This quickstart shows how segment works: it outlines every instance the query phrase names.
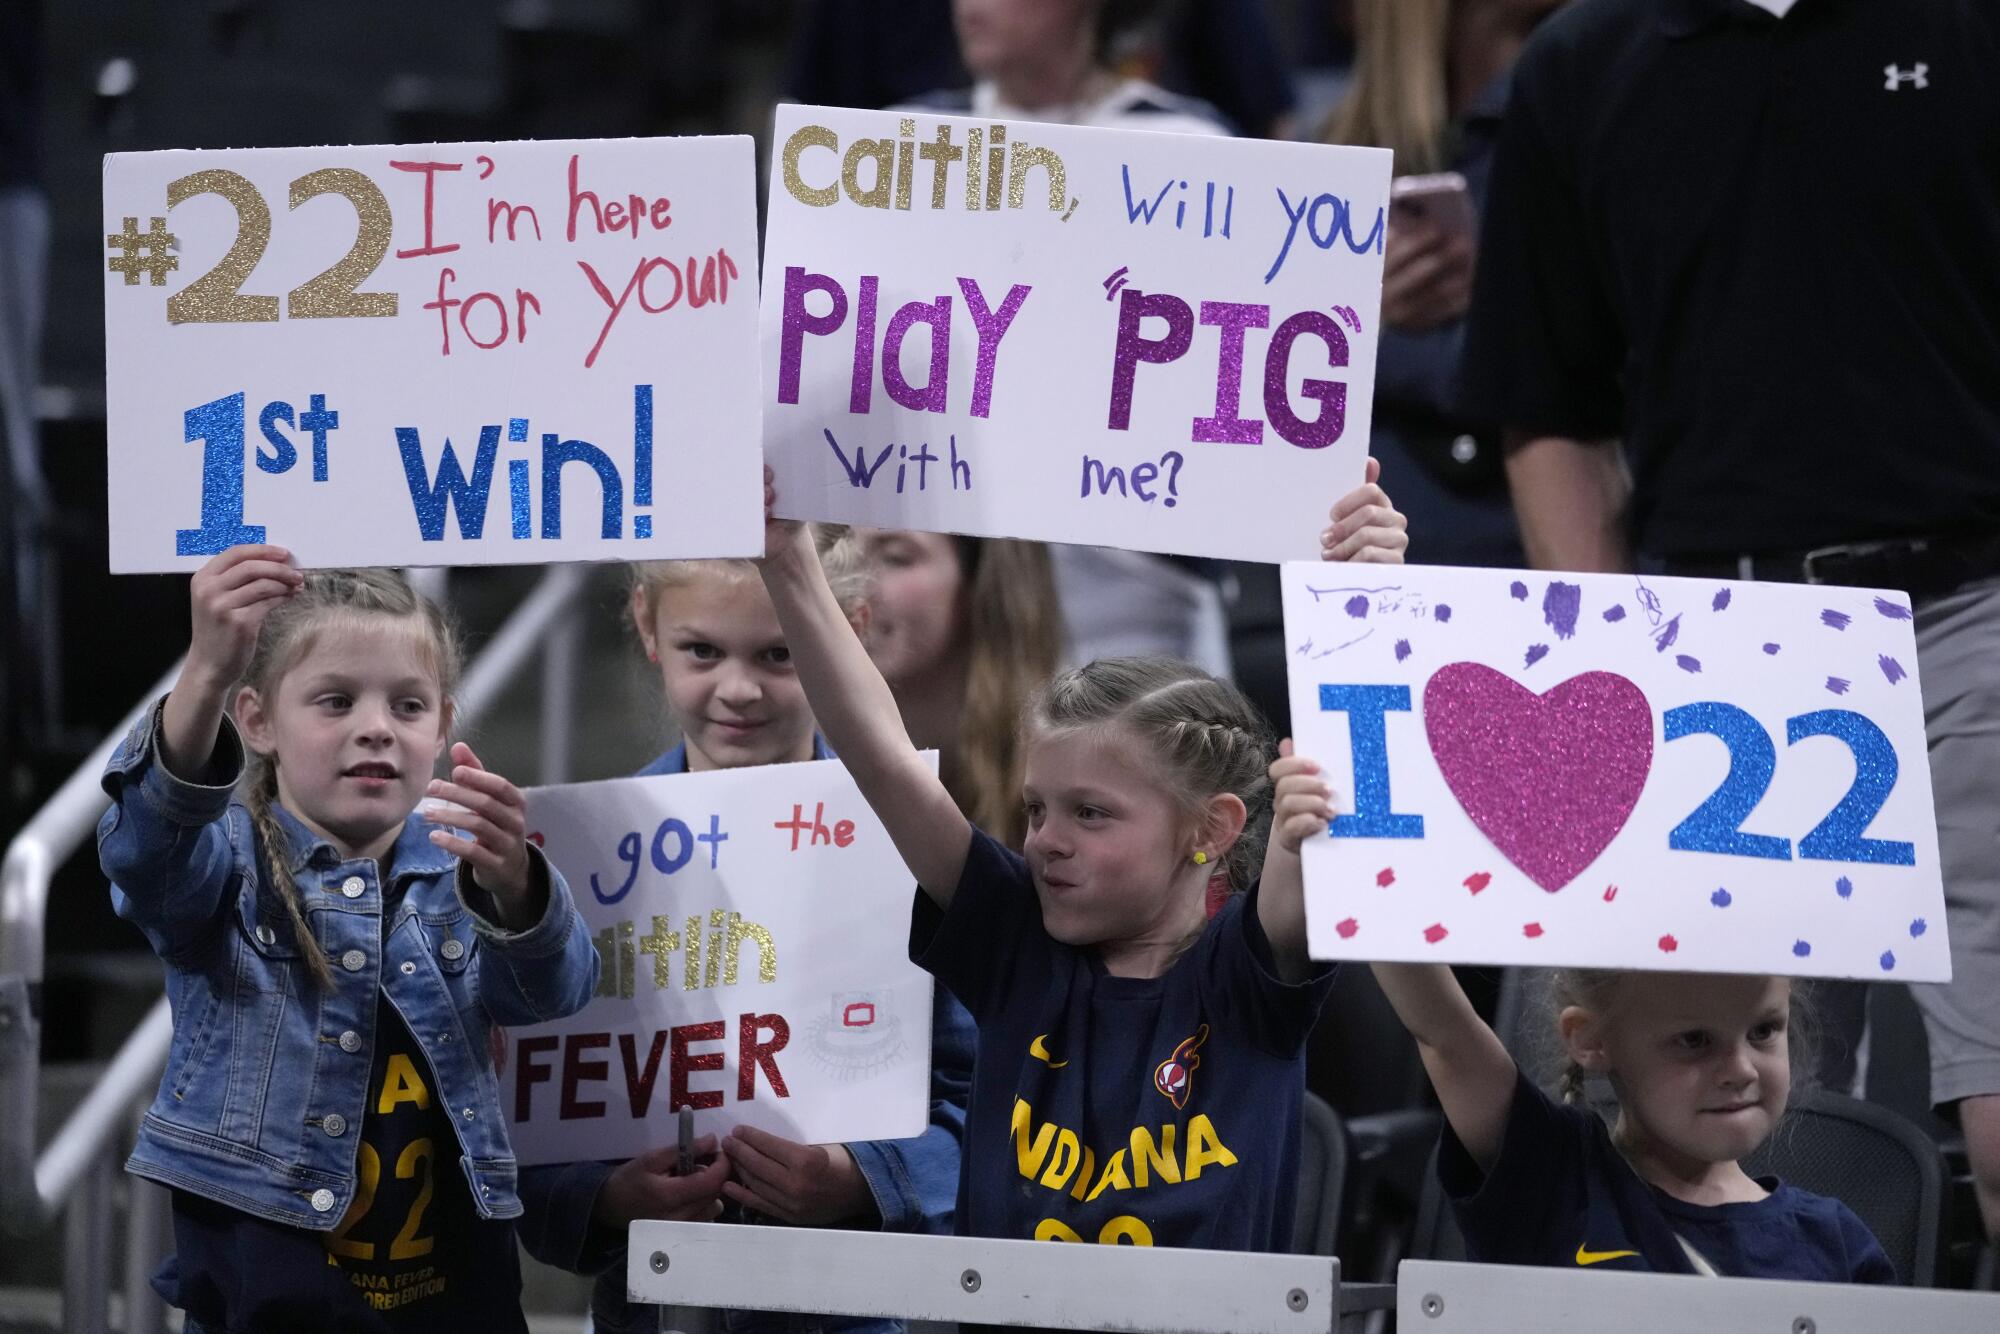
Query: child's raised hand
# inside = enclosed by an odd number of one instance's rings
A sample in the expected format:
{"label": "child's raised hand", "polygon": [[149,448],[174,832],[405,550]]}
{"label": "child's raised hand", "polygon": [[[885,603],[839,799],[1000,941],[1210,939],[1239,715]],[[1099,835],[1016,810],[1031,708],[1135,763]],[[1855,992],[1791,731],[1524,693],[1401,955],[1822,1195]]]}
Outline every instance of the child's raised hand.
{"label": "child's raised hand", "polygon": [[865,1215],[873,1206],[873,1192],[844,1145],[808,1145],[747,1126],[740,1126],[725,1140],[725,1150],[735,1169],[735,1179],[722,1186],[724,1196],[742,1205],[794,1225],[819,1226]]}
{"label": "child's raised hand", "polygon": [[1293,742],[1288,738],[1280,743],[1279,758],[1270,766],[1269,775],[1274,786],[1273,837],[1286,852],[1297,854],[1306,839],[1324,835],[1335,814],[1332,805],[1332,789],[1320,777],[1320,767],[1314,760],[1293,754]]}
{"label": "child's raised hand", "polygon": [[1380,462],[1371,456],[1367,461],[1364,484],[1337,500],[1330,513],[1331,524],[1320,535],[1323,560],[1374,563],[1402,563],[1408,543],[1407,518],[1397,510],[1379,483]]}
{"label": "child's raised hand", "polygon": [[469,863],[475,884],[492,894],[506,916],[525,917],[530,887],[530,865],[527,851],[525,797],[508,779],[485,768],[468,744],[461,742],[452,745],[453,769],[450,780],[432,779],[427,795],[454,804],[459,810],[425,809],[425,819],[445,827],[431,830],[431,843]]}
{"label": "child's raised hand", "polygon": [[711,1159],[688,1177],[678,1175],[678,1147],[668,1145],[620,1163],[602,1183],[592,1209],[593,1223],[623,1235],[631,1222],[640,1219],[666,1219],[684,1221],[711,1221],[722,1211],[719,1195],[730,1168],[729,1159],[718,1152],[714,1136],[704,1136],[693,1144],[696,1159]]}
{"label": "child's raised hand", "polygon": [[194,574],[190,587],[192,632],[187,666],[208,685],[221,690],[242,676],[254,654],[263,621],[272,609],[291,597],[303,586],[304,578],[287,550],[276,545],[236,545],[213,557]]}
{"label": "child's raised hand", "polygon": [[775,475],[768,463],[764,468],[765,558],[776,557],[788,546],[796,542],[807,526],[801,521],[780,519],[774,516],[776,498]]}

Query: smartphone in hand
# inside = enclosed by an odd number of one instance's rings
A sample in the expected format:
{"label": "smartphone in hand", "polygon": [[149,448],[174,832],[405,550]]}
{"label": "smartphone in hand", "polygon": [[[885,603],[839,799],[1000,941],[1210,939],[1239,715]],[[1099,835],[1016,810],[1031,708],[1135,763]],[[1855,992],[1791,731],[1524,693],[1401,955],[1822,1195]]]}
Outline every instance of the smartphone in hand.
{"label": "smartphone in hand", "polygon": [[1469,235],[1476,231],[1476,218],[1465,177],[1456,171],[1398,177],[1391,182],[1390,199],[1391,223],[1405,228],[1423,226]]}

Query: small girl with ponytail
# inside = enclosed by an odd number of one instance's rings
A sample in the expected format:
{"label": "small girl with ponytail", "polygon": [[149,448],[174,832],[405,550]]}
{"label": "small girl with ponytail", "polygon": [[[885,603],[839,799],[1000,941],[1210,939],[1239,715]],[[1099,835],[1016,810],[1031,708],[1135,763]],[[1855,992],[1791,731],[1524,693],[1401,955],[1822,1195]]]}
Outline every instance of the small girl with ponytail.
{"label": "small girl with ponytail", "polygon": [[[550,1021],[581,1009],[595,990],[597,958],[560,875],[527,840],[521,792],[458,743],[449,782],[430,778],[448,743],[459,651],[444,616],[390,571],[298,571],[282,548],[244,545],[217,555],[192,579],[193,641],[176,686],[121,745],[103,781],[113,801],[99,828],[100,857],[118,913],[138,926],[165,963],[175,1031],[157,1098],[145,1117],[127,1170],[172,1189],[177,1254],[154,1281],[195,1330],[524,1330],[511,1219],[521,1211],[488,1040],[493,1025]],[[449,816],[416,812],[426,794],[448,804]]]}
{"label": "small girl with ponytail", "polygon": [[[1186,664],[1160,659],[1104,659],[1058,675],[1029,707],[1024,725],[1024,856],[973,826],[910,741],[894,695],[841,612],[801,525],[770,519],[762,574],[818,722],[917,879],[910,953],[969,1007],[979,1027],[956,1222],[962,1235],[1281,1252],[1289,1247],[1301,1135],[1304,1043],[1333,977],[1308,959],[1297,843],[1263,856],[1274,748],[1262,719],[1236,688]],[[1346,559],[1400,560],[1403,520],[1371,483],[1340,502],[1324,545]],[[1220,871],[1238,891],[1210,918],[1206,889]]]}
{"label": "small girl with ponytail", "polygon": [[[1768,1138],[1783,1113],[1790,1088],[1795,997],[1787,977],[1567,970],[1554,974],[1555,1026],[1567,1060],[1558,1104],[1528,1079],[1444,965],[1375,963],[1373,972],[1418,1046],[1447,1119],[1436,1167],[1475,1261],[1744,1277],[1894,1283],[1894,1268],[1871,1232],[1843,1203],[1745,1172],[1738,1162]],[[1323,835],[1330,809],[1311,762],[1297,759],[1295,771],[1280,779],[1277,801],[1281,838]],[[1616,1124],[1610,1129],[1583,1100],[1584,1080],[1606,1075],[1619,1102]]]}

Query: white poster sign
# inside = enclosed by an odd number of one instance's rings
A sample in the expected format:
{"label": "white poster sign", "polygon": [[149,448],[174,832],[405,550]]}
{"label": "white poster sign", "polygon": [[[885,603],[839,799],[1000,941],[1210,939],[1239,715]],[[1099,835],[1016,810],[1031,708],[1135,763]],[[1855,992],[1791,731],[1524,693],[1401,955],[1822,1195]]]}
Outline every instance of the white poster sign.
{"label": "white poster sign", "polygon": [[1369,431],[1391,156],[1379,150],[783,105],[777,114],[764,268],[764,442],[787,516],[1266,561],[1308,554],[1334,500],[1360,482]]}
{"label": "white poster sign", "polygon": [[1292,721],[1299,751],[1322,762],[1341,814],[1306,850],[1310,946],[1315,957],[1605,967],[1942,981],[1951,975],[1911,606],[1902,592],[1677,578],[1288,563],[1283,574]]}
{"label": "white poster sign", "polygon": [[513,1145],[523,1164],[623,1157],[675,1142],[677,1109],[692,1106],[703,1135],[749,1124],[806,1143],[915,1137],[928,1123],[932,983],[906,956],[914,880],[840,763],[824,761],[532,789],[528,794],[530,830],[568,882],[599,951],[603,971],[596,999],[566,1021],[512,1029],[500,1083]]}
{"label": "white poster sign", "polygon": [[127,153],[104,159],[110,567],[117,572],[191,569],[232,544],[268,541],[289,547],[304,566],[485,564],[757,554],[762,540],[757,405],[754,172],[751,140],[740,137]]}

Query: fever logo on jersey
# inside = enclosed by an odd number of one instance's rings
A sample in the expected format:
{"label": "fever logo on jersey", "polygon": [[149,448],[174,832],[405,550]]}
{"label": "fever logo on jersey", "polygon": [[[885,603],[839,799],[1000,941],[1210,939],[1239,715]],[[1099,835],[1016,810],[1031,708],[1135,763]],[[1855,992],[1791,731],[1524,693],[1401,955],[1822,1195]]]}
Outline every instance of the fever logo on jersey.
{"label": "fever logo on jersey", "polygon": [[1190,1096],[1193,1073],[1201,1063],[1197,1053],[1208,1035],[1208,1026],[1202,1025],[1194,1036],[1180,1043],[1171,1056],[1156,1068],[1154,1079],[1156,1089],[1179,1110],[1184,1109]]}

